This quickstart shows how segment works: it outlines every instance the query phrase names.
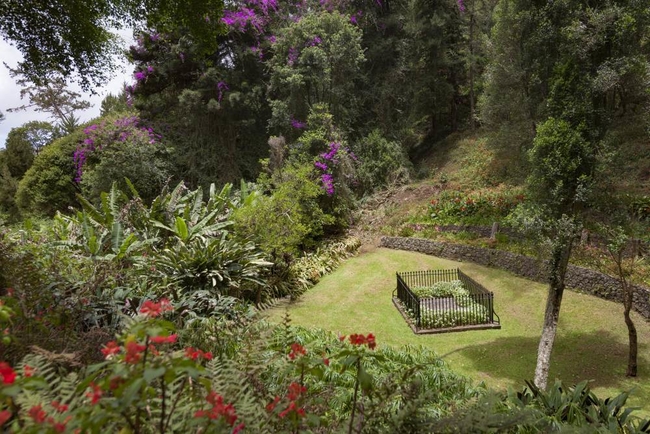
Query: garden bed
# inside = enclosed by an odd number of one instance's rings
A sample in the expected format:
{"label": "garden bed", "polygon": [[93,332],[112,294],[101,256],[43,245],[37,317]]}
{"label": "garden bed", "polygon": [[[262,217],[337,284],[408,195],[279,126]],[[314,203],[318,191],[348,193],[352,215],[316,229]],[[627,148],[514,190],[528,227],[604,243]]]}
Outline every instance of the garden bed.
{"label": "garden bed", "polygon": [[393,302],[415,333],[439,333],[477,329],[500,328],[500,320],[494,309],[493,293],[489,291],[458,269],[450,270],[435,270],[397,273],[397,287],[393,294]]}

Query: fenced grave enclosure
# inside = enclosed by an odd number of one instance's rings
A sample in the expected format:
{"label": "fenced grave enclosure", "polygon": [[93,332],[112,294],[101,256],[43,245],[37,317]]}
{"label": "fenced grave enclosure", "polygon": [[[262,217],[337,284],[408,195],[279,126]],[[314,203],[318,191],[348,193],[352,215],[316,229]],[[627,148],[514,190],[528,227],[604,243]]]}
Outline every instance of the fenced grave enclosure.
{"label": "fenced grave enclosure", "polygon": [[501,328],[500,319],[494,310],[494,295],[473,279],[465,274],[459,269],[450,269],[446,270],[433,270],[396,273],[397,285],[393,295],[393,301],[395,305],[416,334],[435,333],[482,329],[496,329]]}

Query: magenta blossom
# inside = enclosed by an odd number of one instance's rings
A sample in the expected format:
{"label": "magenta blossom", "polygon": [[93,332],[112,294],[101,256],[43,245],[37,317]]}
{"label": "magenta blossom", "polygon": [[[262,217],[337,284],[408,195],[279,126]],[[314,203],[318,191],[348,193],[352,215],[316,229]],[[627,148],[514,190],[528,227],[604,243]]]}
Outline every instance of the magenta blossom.
{"label": "magenta blossom", "polygon": [[302,129],[306,128],[306,123],[300,121],[293,118],[291,120],[291,124],[293,128],[298,129]]}
{"label": "magenta blossom", "polygon": [[223,95],[226,91],[230,90],[228,85],[224,81],[220,81],[217,83],[218,97],[218,101],[220,102],[222,101]]}
{"label": "magenta blossom", "polygon": [[321,180],[324,188],[328,196],[332,196],[334,193],[334,182],[333,178],[331,174],[326,173],[321,176]]}

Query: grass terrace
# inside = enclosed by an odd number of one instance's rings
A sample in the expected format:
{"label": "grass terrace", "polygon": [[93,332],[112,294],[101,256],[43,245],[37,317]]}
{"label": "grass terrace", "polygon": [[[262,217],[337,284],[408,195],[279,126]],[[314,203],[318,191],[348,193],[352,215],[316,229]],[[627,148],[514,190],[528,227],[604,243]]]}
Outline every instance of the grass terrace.
{"label": "grass terrace", "polygon": [[[305,294],[296,302],[276,307],[269,314],[271,320],[280,321],[288,308],[293,324],[318,327],[343,334],[371,332],[376,335],[378,345],[422,345],[437,352],[450,364],[452,369],[494,388],[520,387],[527,378],[532,380],[546,299],[547,286],[516,277],[506,272],[469,263],[460,263],[412,252],[399,251],[380,248],[351,259]],[[650,417],[650,324],[634,313],[639,339],[639,376],[633,379],[625,377],[627,357],[627,330],[623,320],[622,305],[567,290],[564,296],[559,327],[551,362],[550,382],[556,377],[570,384],[587,379],[598,396],[614,396],[624,390],[634,389],[627,405],[641,407],[638,416]],[[457,268],[493,292],[499,302],[500,330],[479,330],[466,333],[415,335],[390,300],[395,287],[395,270]]]}

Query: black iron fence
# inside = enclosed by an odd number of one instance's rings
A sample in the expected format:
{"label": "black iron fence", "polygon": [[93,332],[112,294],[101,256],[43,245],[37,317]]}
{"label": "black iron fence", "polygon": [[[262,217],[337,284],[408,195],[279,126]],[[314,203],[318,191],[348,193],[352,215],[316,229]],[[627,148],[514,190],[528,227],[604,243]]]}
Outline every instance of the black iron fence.
{"label": "black iron fence", "polygon": [[[494,311],[493,293],[488,290],[458,269],[453,270],[436,270],[396,273],[397,281],[397,287],[394,294],[400,301],[404,308],[414,321],[416,329],[433,329],[492,324],[499,324],[499,317]],[[465,291],[453,295],[438,297],[419,297],[411,288],[432,287],[439,282],[452,282],[460,281]]]}

